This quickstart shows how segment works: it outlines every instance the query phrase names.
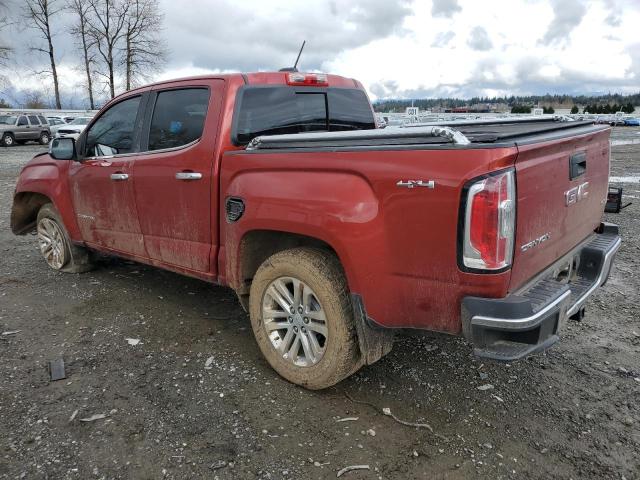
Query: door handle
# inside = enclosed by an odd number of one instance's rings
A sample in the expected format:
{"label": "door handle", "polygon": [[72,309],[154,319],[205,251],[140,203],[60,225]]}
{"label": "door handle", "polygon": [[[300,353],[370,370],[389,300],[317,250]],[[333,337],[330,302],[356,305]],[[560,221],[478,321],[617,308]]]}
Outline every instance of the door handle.
{"label": "door handle", "polygon": [[184,171],[186,172],[177,172],[174,177],[178,180],[198,180],[202,178],[202,173],[196,172],[188,172]]}
{"label": "door handle", "polygon": [[128,180],[129,176],[128,174],[120,173],[114,173],[110,175],[111,180],[116,181],[123,181]]}

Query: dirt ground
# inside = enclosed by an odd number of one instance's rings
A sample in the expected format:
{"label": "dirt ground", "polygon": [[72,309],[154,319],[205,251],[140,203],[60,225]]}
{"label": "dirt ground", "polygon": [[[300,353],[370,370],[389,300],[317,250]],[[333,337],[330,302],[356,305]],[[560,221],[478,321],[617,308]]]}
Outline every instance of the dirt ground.
{"label": "dirt ground", "polygon": [[[145,266],[118,260],[105,261],[97,270],[81,275],[53,273],[39,256],[34,236],[14,237],[9,230],[9,213],[18,170],[41,148],[34,145],[0,150],[0,478],[50,479],[335,478],[338,471],[348,465],[369,465],[369,470],[347,472],[342,478],[429,479],[487,478],[542,479],[640,479],[640,258],[640,183],[623,185],[633,204],[618,215],[606,215],[606,220],[620,224],[624,239],[611,280],[588,304],[584,323],[569,322],[561,342],[547,352],[510,365],[477,360],[464,340],[444,335],[401,333],[391,354],[334,387],[322,392],[305,391],[280,379],[265,363],[253,339],[248,319],[229,290]],[[612,176],[640,176],[640,144],[613,146]],[[64,358],[67,379],[51,382],[47,368],[48,360]],[[429,424],[433,430],[403,426],[381,412],[385,407],[402,420]],[[639,128],[617,128],[615,138],[640,139]],[[99,413],[105,418],[82,422]],[[127,339],[141,340],[132,346]]]}

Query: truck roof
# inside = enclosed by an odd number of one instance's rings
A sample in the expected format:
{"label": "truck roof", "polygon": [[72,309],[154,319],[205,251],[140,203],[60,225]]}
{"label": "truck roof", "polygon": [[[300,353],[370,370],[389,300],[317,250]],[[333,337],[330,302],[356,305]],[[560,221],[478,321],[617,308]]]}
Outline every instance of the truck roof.
{"label": "truck roof", "polygon": [[200,80],[223,79],[235,79],[247,85],[287,85],[290,74],[309,75],[323,75],[327,81],[323,86],[343,88],[363,88],[361,83],[354,79],[332,74],[323,74],[312,72],[297,72],[282,71],[278,72],[273,72],[227,73],[200,75],[165,80],[145,85],[128,91],[115,97],[117,98],[123,95],[157,86],[178,82],[196,82]]}

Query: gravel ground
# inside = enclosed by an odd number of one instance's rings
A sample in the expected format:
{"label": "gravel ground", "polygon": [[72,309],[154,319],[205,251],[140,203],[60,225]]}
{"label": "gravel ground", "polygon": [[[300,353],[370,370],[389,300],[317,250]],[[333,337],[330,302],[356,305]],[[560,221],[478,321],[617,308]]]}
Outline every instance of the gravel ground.
{"label": "gravel ground", "polygon": [[[618,215],[606,215],[607,220],[621,225],[624,240],[611,281],[588,302],[586,321],[568,325],[561,342],[548,352],[509,365],[474,359],[468,344],[458,338],[428,333],[400,335],[391,354],[333,388],[313,393],[283,382],[266,364],[253,340],[249,322],[230,290],[127,261],[107,260],[95,271],[81,275],[58,274],[48,269],[38,253],[34,236],[14,237],[8,223],[14,185],[21,166],[42,147],[28,146],[0,149],[0,332],[19,332],[0,335],[0,478],[40,479],[183,478],[335,478],[338,471],[347,465],[368,465],[370,469],[346,473],[343,478],[423,479],[427,478],[640,479],[640,325],[638,317],[640,234],[640,183],[624,185],[632,205]],[[640,176],[640,144],[613,146],[612,176]],[[67,379],[50,382],[47,361],[59,358],[65,360]],[[429,424],[433,429],[407,427],[382,414],[381,408],[389,408],[399,419]],[[640,129],[618,128],[613,132],[616,139],[639,139]],[[141,340],[132,346],[127,339]]]}

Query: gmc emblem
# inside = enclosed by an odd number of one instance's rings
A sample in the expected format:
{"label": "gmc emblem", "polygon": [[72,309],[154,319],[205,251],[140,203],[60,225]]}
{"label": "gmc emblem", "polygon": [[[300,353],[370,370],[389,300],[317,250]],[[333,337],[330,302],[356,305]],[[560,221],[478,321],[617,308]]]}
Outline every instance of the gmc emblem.
{"label": "gmc emblem", "polygon": [[566,206],[569,206],[578,202],[579,202],[587,197],[589,192],[588,193],[589,182],[584,182],[584,183],[565,192],[565,200]]}

